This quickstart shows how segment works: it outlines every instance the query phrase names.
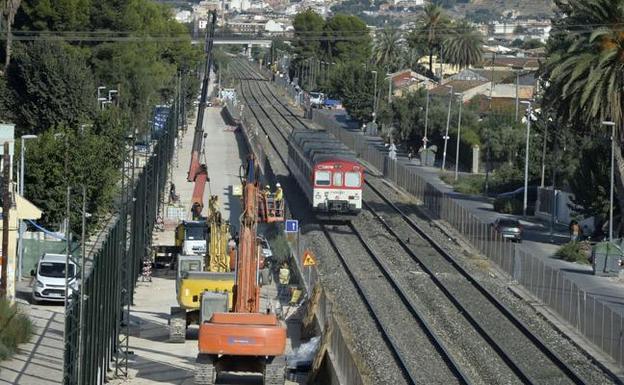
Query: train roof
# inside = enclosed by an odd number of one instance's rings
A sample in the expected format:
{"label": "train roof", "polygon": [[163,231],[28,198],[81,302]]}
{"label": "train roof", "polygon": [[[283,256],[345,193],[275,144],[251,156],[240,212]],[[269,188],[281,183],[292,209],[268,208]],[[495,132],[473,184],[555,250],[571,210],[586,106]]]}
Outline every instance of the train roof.
{"label": "train roof", "polygon": [[321,162],[332,160],[342,160],[356,162],[355,154],[343,144],[336,139],[325,130],[320,130],[296,129],[291,134],[291,140],[300,150],[304,156],[314,164]]}

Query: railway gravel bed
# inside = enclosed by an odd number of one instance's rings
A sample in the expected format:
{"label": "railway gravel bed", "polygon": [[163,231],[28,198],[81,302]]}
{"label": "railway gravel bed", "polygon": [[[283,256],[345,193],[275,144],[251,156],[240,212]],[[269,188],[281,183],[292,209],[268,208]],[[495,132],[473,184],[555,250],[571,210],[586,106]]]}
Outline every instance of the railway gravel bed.
{"label": "railway gravel bed", "polygon": [[[510,309],[522,321],[528,326],[532,333],[541,338],[550,349],[557,353],[560,358],[574,368],[575,372],[589,384],[609,384],[620,383],[594,363],[593,358],[587,355],[556,329],[527,303],[509,291],[509,285],[512,284],[504,274],[499,272],[491,262],[466,250],[442,231],[430,220],[420,210],[412,198],[406,194],[399,192],[393,187],[389,186],[386,181],[371,175],[368,179],[384,196],[388,198],[411,219],[450,254],[464,268],[482,285],[492,293]],[[393,211],[389,208],[384,217],[388,222],[393,224],[394,229],[404,228]],[[409,241],[420,238],[412,231],[406,231],[405,236],[411,237]],[[537,360],[533,357],[529,357],[528,361],[532,366]]]}
{"label": "railway gravel bed", "polygon": [[[371,243],[386,259],[391,270],[429,318],[453,355],[474,383],[497,383],[514,384],[520,382],[485,342],[479,343],[479,337],[451,305],[436,297],[430,278],[420,268],[392,239],[369,214],[365,213],[354,222]],[[538,336],[567,363],[589,384],[606,384],[614,382],[592,360],[544,320],[527,304],[510,293],[505,278],[489,265],[488,261],[469,254],[424,217],[409,196],[400,193],[378,178],[368,175],[369,180],[387,197],[391,198],[413,220],[458,260],[476,279],[505,304]],[[384,219],[405,239],[409,239],[411,247],[422,258],[426,258],[426,264],[479,318],[487,328],[508,351],[512,351],[518,364],[530,372],[534,384],[564,384],[571,383],[551,362],[540,358],[541,354],[535,347],[524,342],[525,337],[514,332],[508,321],[501,321],[487,305],[470,291],[470,285],[449,268],[448,262],[440,263],[437,252],[404,223],[392,209],[369,191],[365,195],[367,201],[383,212]],[[321,258],[319,268],[323,284],[337,303],[340,317],[348,328],[345,335],[350,337],[354,352],[370,370],[369,377],[374,383],[400,384],[407,382],[392,364],[392,354],[381,337],[375,323],[370,319],[367,308],[358,297],[357,290],[351,285],[345,285],[346,275],[340,262],[321,232],[310,226],[305,237]],[[267,81],[247,80],[244,92],[253,95],[255,100],[248,107],[262,107],[267,131],[276,147],[270,151],[285,153],[286,141],[280,134],[287,134],[292,126],[313,126],[306,121],[302,123],[292,109],[275,100],[278,96]],[[379,277],[366,268],[356,268],[369,275],[365,281],[378,290],[383,284],[378,283]],[[343,234],[339,234],[346,247],[353,248],[354,241]],[[379,294],[386,302],[387,309],[396,309],[386,295]],[[253,78],[257,79],[262,76],[256,73]],[[250,63],[244,63],[248,71]]]}
{"label": "railway gravel bed", "polygon": [[466,383],[457,379],[457,375],[449,369],[450,364],[438,353],[421,326],[410,310],[411,304],[405,304],[392,283],[395,277],[386,277],[374,260],[375,255],[369,251],[363,242],[353,242],[358,237],[354,234],[355,229],[350,226],[334,226],[330,229],[325,231],[328,238],[335,247],[340,255],[344,268],[358,287],[369,304],[373,313],[395,348],[400,356],[414,384],[422,383],[443,384]]}
{"label": "railway gravel bed", "polygon": [[[334,303],[334,313],[343,327],[342,333],[352,350],[352,354],[361,371],[361,375],[367,384],[382,384],[405,385],[409,384],[396,363],[393,354],[387,345],[374,321],[370,316],[369,310],[361,299],[356,288],[352,285],[345,284],[349,279],[332,249],[328,241],[318,227],[314,225],[306,225],[314,222],[313,217],[305,204],[297,200],[289,202],[289,207],[303,225],[302,237],[306,243],[317,252],[319,263],[322,285]],[[269,120],[267,111],[260,108],[259,103],[251,93],[250,82],[243,80],[240,86],[242,99],[248,108],[255,108],[254,116],[256,120],[248,123],[260,131],[266,130],[265,134],[278,141],[276,128]],[[281,180],[287,197],[301,195],[302,193],[296,183],[280,179],[287,175],[287,170],[275,148],[266,148],[266,155],[270,158],[276,177]]]}

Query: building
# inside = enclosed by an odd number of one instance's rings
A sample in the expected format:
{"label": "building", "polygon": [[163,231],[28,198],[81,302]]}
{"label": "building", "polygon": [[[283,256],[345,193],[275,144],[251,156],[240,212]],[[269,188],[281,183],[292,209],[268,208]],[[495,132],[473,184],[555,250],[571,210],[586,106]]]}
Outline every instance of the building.
{"label": "building", "polygon": [[[14,192],[12,194],[14,206],[9,210],[9,223],[8,254],[7,277],[7,294],[10,299],[15,299],[16,291],[16,282],[18,270],[17,245],[18,243],[18,227],[19,220],[35,220],[41,218],[43,212],[27,200]],[[2,242],[3,232],[3,221],[0,221],[0,242]],[[22,274],[28,274],[27,270]],[[1,213],[3,208],[0,208]]]}
{"label": "building", "polygon": [[396,97],[400,97],[422,88],[434,88],[437,82],[409,69],[404,70],[393,73],[388,76],[391,80],[392,84],[392,95]]}

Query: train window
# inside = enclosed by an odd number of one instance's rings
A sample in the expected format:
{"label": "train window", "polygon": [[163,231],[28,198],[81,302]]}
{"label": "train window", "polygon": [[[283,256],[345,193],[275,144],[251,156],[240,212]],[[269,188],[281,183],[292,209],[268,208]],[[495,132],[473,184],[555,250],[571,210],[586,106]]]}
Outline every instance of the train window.
{"label": "train window", "polygon": [[315,184],[319,186],[329,186],[331,183],[331,173],[328,171],[316,171],[315,176]]}
{"label": "train window", "polygon": [[361,182],[360,181],[360,174],[357,172],[348,172],[346,173],[345,174],[345,185],[348,187],[360,187]]}
{"label": "train window", "polygon": [[343,184],[343,174],[340,172],[334,172],[333,177],[333,185],[337,187],[341,187]]}

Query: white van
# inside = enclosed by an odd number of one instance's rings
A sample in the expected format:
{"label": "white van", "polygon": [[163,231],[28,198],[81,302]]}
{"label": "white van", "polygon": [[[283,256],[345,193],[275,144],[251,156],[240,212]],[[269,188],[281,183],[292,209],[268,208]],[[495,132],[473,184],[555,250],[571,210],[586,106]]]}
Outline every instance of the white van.
{"label": "white van", "polygon": [[[44,254],[38,263],[35,274],[36,281],[33,286],[32,296],[34,301],[65,301],[65,279],[66,255],[62,254]],[[76,265],[70,259],[68,267],[69,291],[70,297],[73,289],[77,284],[76,280],[77,270]]]}

